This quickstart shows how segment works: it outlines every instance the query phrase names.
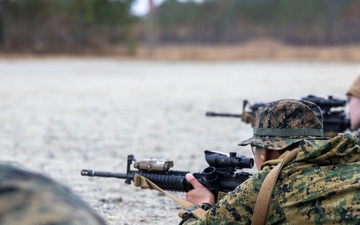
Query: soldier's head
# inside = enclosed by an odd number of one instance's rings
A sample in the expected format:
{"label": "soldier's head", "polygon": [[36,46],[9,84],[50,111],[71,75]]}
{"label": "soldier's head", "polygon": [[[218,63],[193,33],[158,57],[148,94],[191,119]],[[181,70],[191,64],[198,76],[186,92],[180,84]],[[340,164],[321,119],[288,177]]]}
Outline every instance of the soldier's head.
{"label": "soldier's head", "polygon": [[242,146],[250,145],[254,150],[255,162],[259,170],[263,162],[271,159],[278,158],[284,151],[292,148],[303,139],[312,138],[323,138],[323,120],[320,107],[313,103],[305,100],[285,99],[271,102],[264,106],[259,108],[256,115],[256,119],[253,131],[254,136],[238,144]]}
{"label": "soldier's head", "polygon": [[352,130],[356,130],[360,128],[360,74],[354,81],[350,87],[347,94],[348,95],[349,111],[350,121],[351,125],[350,129]]}

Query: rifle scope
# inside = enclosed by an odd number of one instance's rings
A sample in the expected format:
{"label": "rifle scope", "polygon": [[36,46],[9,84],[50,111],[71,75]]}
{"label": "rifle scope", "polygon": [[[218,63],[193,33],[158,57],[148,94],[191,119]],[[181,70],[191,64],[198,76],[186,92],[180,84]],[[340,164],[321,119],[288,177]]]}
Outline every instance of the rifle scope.
{"label": "rifle scope", "polygon": [[230,152],[229,155],[215,151],[205,150],[205,158],[209,165],[218,168],[231,167],[236,169],[251,168],[254,166],[254,162],[253,158],[246,157],[244,156],[239,156],[241,157],[236,156],[236,152]]}

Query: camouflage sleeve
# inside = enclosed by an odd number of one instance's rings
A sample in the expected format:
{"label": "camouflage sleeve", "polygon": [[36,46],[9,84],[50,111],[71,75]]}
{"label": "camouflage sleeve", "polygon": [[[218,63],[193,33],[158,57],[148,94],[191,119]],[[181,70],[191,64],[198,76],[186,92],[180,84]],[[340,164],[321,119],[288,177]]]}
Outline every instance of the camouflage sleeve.
{"label": "camouflage sleeve", "polygon": [[5,164],[0,164],[0,224],[7,225],[45,225],[49,224],[54,225],[106,225],[105,221],[98,215],[82,200],[67,188],[44,176],[39,174],[30,172]]}
{"label": "camouflage sleeve", "polygon": [[353,133],[357,138],[359,146],[360,144],[360,130],[358,130]]}
{"label": "camouflage sleeve", "polygon": [[188,219],[180,222],[180,224],[189,225],[204,225],[217,224],[221,225],[230,224],[251,224],[252,214],[253,216],[253,211],[256,201],[258,192],[261,186],[263,180],[264,174],[258,173],[237,187],[234,191],[230,192],[221,199],[217,204],[207,211],[204,217],[197,220],[193,218]]}

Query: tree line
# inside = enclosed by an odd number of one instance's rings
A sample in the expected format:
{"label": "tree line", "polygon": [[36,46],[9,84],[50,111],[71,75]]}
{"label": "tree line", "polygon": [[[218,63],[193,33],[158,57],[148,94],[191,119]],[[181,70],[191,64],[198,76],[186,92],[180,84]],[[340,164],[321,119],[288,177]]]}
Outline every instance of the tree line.
{"label": "tree line", "polygon": [[131,38],[131,28],[137,19],[130,14],[130,7],[133,0],[120,1],[112,0],[4,0],[0,0],[0,45],[5,52],[35,52],[39,53],[78,52],[85,52],[90,49],[93,51],[104,51],[113,44],[125,42]]}
{"label": "tree line", "polygon": [[147,43],[150,34],[157,45],[166,44],[237,44],[253,38],[268,38],[277,39],[290,44],[299,45],[331,45],[360,43],[360,2],[355,0],[209,0],[198,2],[192,1],[164,0],[162,4],[157,7],[153,14],[138,17],[131,14],[131,6],[135,0],[0,0],[0,52],[60,53],[65,52],[81,53],[89,51],[98,53],[111,51],[118,46],[124,47],[126,54],[135,54],[137,44]]}
{"label": "tree line", "polygon": [[160,42],[182,42],[215,43],[221,44],[226,43],[238,43],[253,38],[268,38],[279,39],[284,42],[297,45],[328,45],[354,43],[359,43],[360,37],[360,2],[356,0],[243,0],[232,0],[220,1],[210,0],[199,3],[190,1],[186,2],[180,2],[176,0],[167,0],[157,10],[156,18],[160,30],[159,35]]}

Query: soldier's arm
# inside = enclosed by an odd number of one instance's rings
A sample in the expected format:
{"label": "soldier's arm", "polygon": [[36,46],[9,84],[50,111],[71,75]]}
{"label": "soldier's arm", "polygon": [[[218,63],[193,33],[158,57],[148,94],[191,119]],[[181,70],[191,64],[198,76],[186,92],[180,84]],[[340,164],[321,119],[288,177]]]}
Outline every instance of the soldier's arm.
{"label": "soldier's arm", "polygon": [[201,225],[220,224],[225,222],[230,224],[234,223],[239,224],[251,224],[251,221],[254,207],[256,202],[257,194],[261,185],[261,182],[257,180],[256,175],[254,177],[250,178],[246,181],[237,187],[234,191],[230,192],[226,195],[213,206],[207,210],[205,216],[197,220],[192,217],[184,219],[179,223],[182,225]]}

